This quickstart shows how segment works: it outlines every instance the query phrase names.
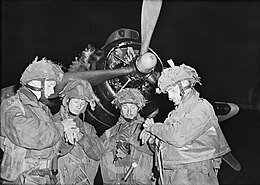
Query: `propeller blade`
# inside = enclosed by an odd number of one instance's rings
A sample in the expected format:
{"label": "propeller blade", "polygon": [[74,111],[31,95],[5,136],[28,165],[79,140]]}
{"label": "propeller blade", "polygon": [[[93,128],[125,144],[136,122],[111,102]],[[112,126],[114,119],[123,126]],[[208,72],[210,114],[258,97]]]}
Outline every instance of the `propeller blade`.
{"label": "propeller blade", "polygon": [[162,0],[143,0],[142,8],[141,21],[141,40],[142,38],[141,46],[140,55],[142,55],[148,51],[149,46],[153,32],[155,28],[159,15],[162,4]]}
{"label": "propeller blade", "polygon": [[134,68],[131,66],[126,66],[128,67],[114,69],[104,70],[94,70],[78,72],[68,72],[64,73],[64,75],[62,81],[57,83],[54,94],[52,94],[49,98],[49,99],[56,98],[60,95],[59,94],[69,81],[73,79],[78,79],[87,80],[93,86],[102,83],[107,80],[110,79],[121,76],[125,75],[130,74],[134,71]]}

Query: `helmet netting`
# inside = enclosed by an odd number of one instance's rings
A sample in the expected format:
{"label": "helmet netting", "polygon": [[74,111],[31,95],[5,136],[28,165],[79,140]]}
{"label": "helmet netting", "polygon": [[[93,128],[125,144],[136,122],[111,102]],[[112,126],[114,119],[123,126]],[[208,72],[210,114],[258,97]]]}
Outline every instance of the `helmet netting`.
{"label": "helmet netting", "polygon": [[38,61],[37,62],[38,58],[37,56],[34,61],[27,67],[23,73],[21,78],[20,79],[21,84],[25,84],[32,80],[44,79],[48,78],[46,79],[57,81],[61,81],[63,77],[64,72],[62,70],[60,65],[54,63],[50,60],[48,60],[45,58],[41,59],[43,60]]}
{"label": "helmet netting", "polygon": [[188,80],[191,84],[191,86],[193,86],[197,83],[201,84],[200,83],[200,78],[197,73],[195,69],[191,67],[184,64],[183,64],[179,66],[172,66],[163,70],[158,80],[158,85],[159,89],[155,89],[157,93],[166,92],[167,88],[168,88],[175,85],[179,82],[184,80]]}
{"label": "helmet netting", "polygon": [[117,106],[115,107],[119,107],[123,104],[128,103],[132,103],[138,106],[140,109],[144,107],[146,102],[146,100],[144,96],[142,94],[138,89],[131,88],[127,88],[123,89],[116,94],[115,99],[111,102]]}
{"label": "helmet netting", "polygon": [[91,84],[87,81],[79,79],[74,79],[74,80],[69,82],[60,93],[60,97],[63,97],[63,100],[71,99],[72,98],[83,99],[90,103],[91,108],[93,111],[96,105],[96,102],[99,102],[99,100],[94,93]]}

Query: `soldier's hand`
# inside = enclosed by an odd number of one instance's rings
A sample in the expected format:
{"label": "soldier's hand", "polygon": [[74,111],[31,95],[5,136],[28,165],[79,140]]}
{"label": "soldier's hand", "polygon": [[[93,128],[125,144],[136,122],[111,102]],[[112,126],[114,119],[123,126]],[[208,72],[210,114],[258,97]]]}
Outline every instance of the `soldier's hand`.
{"label": "soldier's hand", "polygon": [[147,128],[153,125],[154,123],[154,119],[152,118],[147,118],[143,124],[143,127],[146,128]]}
{"label": "soldier's hand", "polygon": [[83,133],[80,132],[76,133],[77,142],[78,141],[83,137]]}
{"label": "soldier's hand", "polygon": [[78,140],[77,135],[79,131],[79,128],[69,128],[71,129],[67,129],[65,132],[65,141],[70,143],[71,144],[76,145],[76,143]]}
{"label": "soldier's hand", "polygon": [[117,149],[116,154],[117,158],[121,158],[121,159],[125,157],[127,154],[124,153],[121,149]]}
{"label": "soldier's hand", "polygon": [[145,130],[143,130],[140,135],[139,138],[141,139],[141,143],[144,144],[145,143],[150,139],[151,135],[150,133]]}
{"label": "soldier's hand", "polygon": [[148,143],[153,144],[155,142],[156,138],[154,135],[150,134],[150,138],[148,139]]}
{"label": "soldier's hand", "polygon": [[61,121],[61,123],[64,127],[64,131],[65,131],[72,128],[77,128],[76,125],[76,123],[72,120],[74,119],[63,119],[65,120]]}

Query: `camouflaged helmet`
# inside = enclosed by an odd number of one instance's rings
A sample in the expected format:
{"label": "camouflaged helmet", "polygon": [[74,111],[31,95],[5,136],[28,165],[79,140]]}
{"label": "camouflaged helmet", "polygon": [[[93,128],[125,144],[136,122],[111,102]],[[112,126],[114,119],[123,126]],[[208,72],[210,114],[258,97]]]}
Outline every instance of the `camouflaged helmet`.
{"label": "camouflaged helmet", "polygon": [[74,79],[68,83],[60,93],[60,97],[63,97],[63,103],[64,105],[67,101],[67,100],[72,98],[83,99],[90,103],[91,108],[93,111],[96,105],[96,102],[99,102],[99,100],[94,93],[91,84],[87,81],[79,79]]}
{"label": "camouflaged helmet", "polygon": [[146,101],[144,97],[138,89],[132,88],[127,88],[123,89],[116,94],[115,99],[111,102],[117,106],[115,107],[119,107],[123,104],[128,103],[132,103],[136,105],[141,109],[145,106]]}
{"label": "camouflaged helmet", "polygon": [[37,62],[38,58],[37,56],[34,61],[27,67],[23,73],[21,78],[20,79],[20,83],[24,85],[33,80],[47,79],[57,81],[61,81],[63,77],[64,73],[59,65],[55,64],[50,60],[48,60],[45,58],[41,59],[43,60],[38,61]]}
{"label": "camouflaged helmet", "polygon": [[183,64],[179,66],[175,66],[172,60],[168,60],[167,62],[169,63],[171,67],[163,69],[161,75],[158,80],[158,87],[156,90],[157,93],[161,93],[161,92],[165,93],[167,89],[171,86],[179,85],[181,81],[186,80],[187,80],[191,83],[190,84],[191,87],[198,83],[200,84],[200,78],[197,73],[195,69],[191,67],[184,64]]}

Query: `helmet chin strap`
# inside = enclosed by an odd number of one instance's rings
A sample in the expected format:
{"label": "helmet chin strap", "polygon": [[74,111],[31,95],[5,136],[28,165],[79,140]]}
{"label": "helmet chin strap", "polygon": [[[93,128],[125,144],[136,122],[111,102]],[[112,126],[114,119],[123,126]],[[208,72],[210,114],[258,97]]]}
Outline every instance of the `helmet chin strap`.
{"label": "helmet chin strap", "polygon": [[190,84],[184,87],[183,86],[181,83],[181,81],[180,81],[176,83],[179,87],[181,92],[180,93],[180,94],[183,100],[185,94],[185,90],[186,90],[192,87],[191,83],[188,83]]}
{"label": "helmet chin strap", "polygon": [[136,119],[136,117],[132,119],[128,118],[125,118],[123,115],[123,117],[127,122],[131,122]]}
{"label": "helmet chin strap", "polygon": [[38,81],[41,81],[41,87],[39,88],[40,87],[35,87],[28,84],[25,84],[25,88],[26,87],[30,90],[37,91],[41,91],[41,97],[39,99],[40,102],[44,103],[48,103],[49,101],[45,96],[44,89],[45,91],[45,79],[42,79]]}
{"label": "helmet chin strap", "polygon": [[134,118],[130,119],[131,118],[125,118],[122,114],[122,116],[127,122],[131,122],[137,119],[138,117],[138,113]]}

